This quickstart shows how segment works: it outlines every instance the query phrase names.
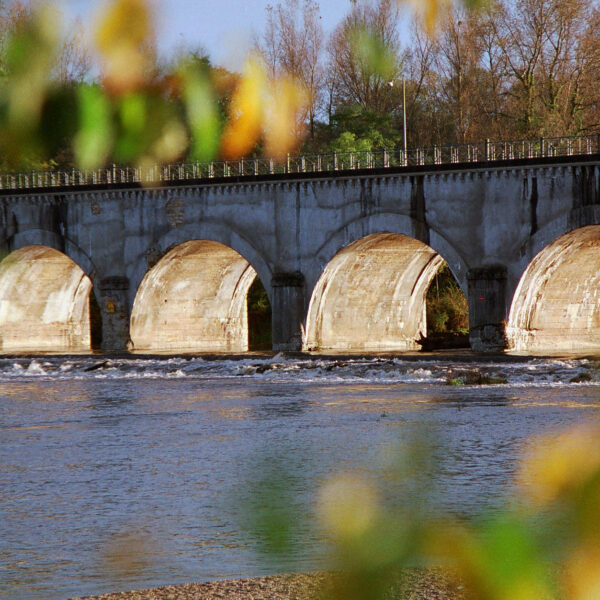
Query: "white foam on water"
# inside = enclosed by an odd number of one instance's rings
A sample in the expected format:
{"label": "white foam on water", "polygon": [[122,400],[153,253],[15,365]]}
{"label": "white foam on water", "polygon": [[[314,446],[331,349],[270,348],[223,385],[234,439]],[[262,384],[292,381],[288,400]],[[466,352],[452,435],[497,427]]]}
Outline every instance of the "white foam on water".
{"label": "white foam on water", "polygon": [[36,360],[32,360],[27,369],[27,374],[30,375],[46,375],[46,372],[42,366]]}
{"label": "white foam on water", "polygon": [[510,385],[519,387],[557,385],[600,385],[600,370],[598,361],[583,359],[535,359],[511,362],[501,361],[491,362],[475,360],[471,357],[466,361],[427,357],[422,360],[406,360],[401,358],[361,357],[346,359],[307,357],[292,357],[281,353],[271,357],[263,357],[205,359],[200,357],[148,358],[105,358],[88,356],[64,358],[49,358],[42,362],[37,359],[0,359],[0,381],[42,376],[52,379],[142,379],[160,378],[181,379],[249,379],[253,380],[301,383],[346,383],[391,384],[398,383],[444,385],[452,380],[468,382],[480,376],[506,381]]}

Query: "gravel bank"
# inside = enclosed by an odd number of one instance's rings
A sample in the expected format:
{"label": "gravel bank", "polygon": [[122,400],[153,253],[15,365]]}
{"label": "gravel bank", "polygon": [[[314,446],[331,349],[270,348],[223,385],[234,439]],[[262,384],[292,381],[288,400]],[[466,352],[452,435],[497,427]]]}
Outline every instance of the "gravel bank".
{"label": "gravel bank", "polygon": [[[271,576],[251,579],[225,580],[169,586],[150,589],[90,596],[70,600],[312,600],[329,597],[326,591],[330,578],[323,574],[295,574],[291,575]],[[464,600],[461,587],[446,576],[441,570],[430,570],[412,569],[403,572],[399,584],[389,591],[389,600]]]}

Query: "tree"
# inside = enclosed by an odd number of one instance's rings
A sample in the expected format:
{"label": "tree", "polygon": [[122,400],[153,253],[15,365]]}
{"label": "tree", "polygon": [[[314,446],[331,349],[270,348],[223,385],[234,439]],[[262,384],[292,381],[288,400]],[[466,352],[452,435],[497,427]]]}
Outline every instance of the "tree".
{"label": "tree", "polygon": [[329,44],[329,67],[335,86],[335,96],[338,103],[360,105],[363,109],[380,113],[391,113],[399,104],[398,93],[392,93],[387,83],[397,78],[400,73],[400,49],[398,31],[399,8],[395,0],[378,0],[375,4],[365,0],[355,2],[349,14],[335,30]]}
{"label": "tree", "polygon": [[450,12],[442,25],[434,46],[436,68],[442,79],[439,97],[451,117],[454,131],[453,140],[462,143],[474,138],[478,119],[476,99],[481,88],[480,67],[481,54],[476,35],[475,19],[463,9],[457,8]]}
{"label": "tree", "polygon": [[311,137],[314,136],[316,116],[320,108],[323,94],[324,77],[323,60],[323,43],[324,35],[320,20],[318,4],[312,0],[286,0],[282,3],[267,8],[267,23],[264,35],[255,45],[265,61],[269,75],[274,80],[286,76],[291,76],[302,85],[308,95],[307,110],[307,118]]}
{"label": "tree", "polygon": [[92,63],[91,55],[84,42],[84,30],[81,22],[77,20],[70,27],[63,37],[60,47],[55,69],[55,76],[61,84],[82,83],[89,74],[91,69]]}
{"label": "tree", "polygon": [[514,3],[500,3],[495,19],[490,22],[495,31],[495,40],[505,57],[507,69],[511,77],[509,112],[516,121],[517,131],[522,135],[536,135],[542,133],[564,133],[568,127],[561,126],[556,117],[560,112],[559,97],[566,80],[572,73],[573,50],[582,17],[583,0],[518,0]]}
{"label": "tree", "polygon": [[600,8],[596,6],[590,10],[587,24],[578,40],[576,55],[577,70],[576,75],[571,81],[571,94],[567,109],[574,120],[581,123],[581,130],[585,133],[596,131],[600,131],[600,79],[598,75],[600,71],[600,39],[598,35],[600,28]]}

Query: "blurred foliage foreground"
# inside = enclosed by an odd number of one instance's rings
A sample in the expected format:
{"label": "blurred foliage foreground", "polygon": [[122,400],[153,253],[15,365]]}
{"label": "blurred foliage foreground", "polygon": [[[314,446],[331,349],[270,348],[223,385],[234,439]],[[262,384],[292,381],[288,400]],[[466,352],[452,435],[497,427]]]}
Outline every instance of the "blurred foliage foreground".
{"label": "blurred foliage foreground", "polygon": [[[327,568],[334,574],[324,586],[322,597],[344,600],[373,600],[392,597],[401,586],[402,572],[408,567],[442,567],[452,577],[456,576],[456,589],[467,598],[478,600],[598,600],[600,594],[600,425],[594,424],[536,437],[525,447],[512,484],[514,496],[485,516],[463,519],[439,514],[432,516],[431,507],[432,481],[429,486],[421,476],[430,468],[423,444],[412,444],[394,460],[393,476],[398,478],[395,497],[386,500],[373,480],[357,473],[339,473],[323,483],[316,494],[315,511],[320,530],[327,540],[330,553]],[[257,488],[256,509],[249,519],[264,551],[281,554],[293,550],[298,529],[298,516],[290,513],[289,483],[279,468],[279,474],[265,477]]]}
{"label": "blurred foliage foreground", "polygon": [[[60,25],[62,15],[50,2],[18,4],[9,8],[0,2],[2,27],[0,45],[0,156],[3,169],[76,166],[83,169],[102,167],[113,162],[134,165],[160,164],[182,160],[208,161],[218,157],[232,159],[244,156],[260,144],[267,155],[281,159],[294,148],[298,138],[297,123],[304,118],[305,92],[291,77],[268,78],[261,60],[250,58],[240,75],[213,68],[202,52],[183,54],[168,64],[160,64],[157,55],[153,10],[147,0],[112,0],[98,17],[91,35],[92,43],[84,44],[83,36],[73,42],[65,53],[65,36]],[[69,68],[58,73],[57,65],[70,60],[88,61],[91,71],[99,74],[93,81],[68,77]]]}
{"label": "blurred foliage foreground", "polygon": [[[307,93],[291,77],[270,78],[260,61],[249,59],[242,74],[232,81],[198,56],[183,57],[168,69],[157,68],[152,11],[144,0],[112,0],[97,23],[94,35],[94,51],[100,76],[98,82],[75,82],[56,77],[55,66],[61,46],[59,15],[51,4],[41,3],[17,14],[1,44],[0,127],[0,154],[3,168],[50,166],[49,159],[65,152],[64,162],[83,168],[97,168],[112,161],[131,164],[163,163],[182,159],[201,160],[242,157],[261,144],[264,154],[281,158],[297,144],[299,128],[306,119]],[[600,426],[588,426],[532,440],[517,473],[514,499],[487,517],[467,521],[441,515],[435,518],[424,512],[429,485],[420,486],[422,499],[409,494],[384,503],[375,483],[358,474],[340,473],[319,487],[315,511],[331,550],[329,567],[340,574],[331,593],[336,599],[374,599],[384,597],[404,566],[445,566],[463,581],[466,594],[476,600],[600,600]],[[286,499],[286,482],[280,478],[259,489],[261,513],[252,517],[267,548],[283,554],[293,537],[294,517],[276,503]],[[410,453],[405,454],[395,475],[408,482],[423,461]]]}

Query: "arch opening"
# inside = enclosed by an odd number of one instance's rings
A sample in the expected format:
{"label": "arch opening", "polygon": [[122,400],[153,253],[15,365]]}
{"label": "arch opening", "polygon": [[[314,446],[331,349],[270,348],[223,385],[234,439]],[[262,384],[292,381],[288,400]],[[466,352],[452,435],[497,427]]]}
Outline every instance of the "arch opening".
{"label": "arch opening", "polygon": [[337,253],[325,268],[314,289],[309,307],[304,345],[305,350],[370,351],[402,351],[420,349],[422,340],[427,334],[426,295],[432,281],[445,263],[439,254],[423,242],[402,234],[382,233],[368,236],[349,245]]}
{"label": "arch opening", "polygon": [[528,266],[520,280],[513,298],[506,331],[509,350],[531,353],[598,352],[600,347],[600,226],[595,225],[578,229],[559,237],[538,253]]}
{"label": "arch opening", "polygon": [[[218,242],[207,240],[192,240],[178,245],[165,254],[155,266],[147,272],[140,285],[132,308],[130,334],[133,351],[182,352],[246,352],[249,348],[249,292],[257,277],[256,272],[246,259],[233,249]],[[251,310],[251,321],[254,316]]]}
{"label": "arch opening", "polygon": [[249,350],[263,351],[272,349],[272,310],[267,293],[259,277],[257,276],[249,289],[247,296],[248,322],[248,346]]}
{"label": "arch opening", "polygon": [[469,320],[467,299],[445,260],[433,277],[426,294],[427,338],[427,345],[422,345],[424,349],[469,347]]}
{"label": "arch opening", "polygon": [[0,350],[4,352],[71,352],[90,351],[92,342],[90,327],[90,297],[92,289],[92,281],[77,264],[58,250],[41,245],[29,245],[10,253],[0,264]]}

